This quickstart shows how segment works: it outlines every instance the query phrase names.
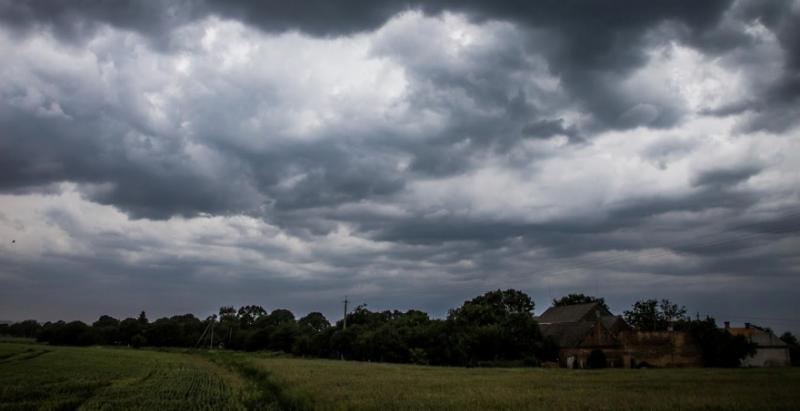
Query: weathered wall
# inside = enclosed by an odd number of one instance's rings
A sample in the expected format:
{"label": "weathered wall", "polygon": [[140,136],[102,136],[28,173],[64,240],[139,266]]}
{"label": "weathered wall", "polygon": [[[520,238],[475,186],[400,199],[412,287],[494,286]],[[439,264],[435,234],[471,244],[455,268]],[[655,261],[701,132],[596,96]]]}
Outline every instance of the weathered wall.
{"label": "weathered wall", "polygon": [[[603,327],[598,325],[583,340],[580,346],[562,348],[559,352],[559,365],[563,367],[586,368],[589,355],[593,350],[600,349],[606,356],[609,367],[622,367],[627,368],[640,366],[644,364],[653,367],[699,367],[703,365],[700,352],[689,333],[680,331],[647,332],[631,330],[623,331],[613,336]],[[774,354],[769,353],[770,358],[775,359]]]}
{"label": "weathered wall", "polygon": [[619,340],[598,322],[595,325],[589,334],[585,336],[579,347],[562,348],[559,353],[559,362],[562,367],[573,368],[586,368],[588,358],[592,351],[599,348],[606,356],[607,362],[607,366],[613,368],[619,368],[624,366],[624,361],[622,346]]}
{"label": "weathered wall", "polygon": [[[595,348],[565,348],[560,350],[559,354],[559,366],[566,368],[586,368],[587,366],[588,357]],[[600,348],[606,356],[607,362],[607,366],[610,368],[620,368],[624,367],[624,350],[621,348]]]}
{"label": "weathered wall", "polygon": [[631,330],[621,332],[618,337],[624,346],[624,362],[626,367],[636,366],[645,363],[655,367],[687,367],[702,366],[702,358],[698,348],[689,334],[681,331],[670,331],[648,332]]}
{"label": "weathered wall", "polygon": [[762,348],[757,348],[755,355],[752,357],[746,357],[742,362],[741,366],[752,367],[779,366],[790,366],[791,364],[788,348]]}

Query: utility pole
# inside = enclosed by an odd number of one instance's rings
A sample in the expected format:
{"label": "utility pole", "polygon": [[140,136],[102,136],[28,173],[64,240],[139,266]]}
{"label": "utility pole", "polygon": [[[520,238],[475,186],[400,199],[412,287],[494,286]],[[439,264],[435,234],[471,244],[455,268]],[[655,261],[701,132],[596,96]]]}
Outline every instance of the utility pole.
{"label": "utility pole", "polygon": [[344,306],[344,313],[343,326],[343,330],[346,329],[347,322],[348,304],[349,301],[348,300],[346,296],[343,302]]}

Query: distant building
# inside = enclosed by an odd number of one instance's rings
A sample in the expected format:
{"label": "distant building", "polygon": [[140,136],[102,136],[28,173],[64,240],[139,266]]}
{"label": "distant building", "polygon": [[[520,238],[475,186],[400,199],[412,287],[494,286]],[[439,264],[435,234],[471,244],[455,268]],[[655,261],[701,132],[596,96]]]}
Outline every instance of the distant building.
{"label": "distant building", "polygon": [[614,315],[599,302],[552,307],[536,318],[539,323],[543,336],[552,340],[559,346],[559,366],[570,368],[588,368],[590,354],[595,351],[601,351],[606,360],[606,365],[610,367],[622,367],[626,368],[643,366],[668,367],[701,366],[702,362],[699,351],[688,333],[679,331],[645,332],[634,330],[620,317]]}
{"label": "distant building", "polygon": [[732,334],[746,337],[751,342],[756,344],[756,353],[751,357],[746,357],[741,361],[741,366],[752,367],[787,366],[791,366],[790,347],[776,336],[771,330],[746,323],[744,327],[730,327],[729,322],[725,322],[725,329]]}
{"label": "distant building", "polygon": [[620,317],[615,316],[606,309],[599,302],[591,303],[551,307],[536,319],[545,338],[549,338],[559,346],[559,365],[568,368],[584,368],[588,366],[588,358],[595,349],[604,353],[608,367],[625,367],[623,355],[623,344],[617,335],[622,331],[630,328]]}

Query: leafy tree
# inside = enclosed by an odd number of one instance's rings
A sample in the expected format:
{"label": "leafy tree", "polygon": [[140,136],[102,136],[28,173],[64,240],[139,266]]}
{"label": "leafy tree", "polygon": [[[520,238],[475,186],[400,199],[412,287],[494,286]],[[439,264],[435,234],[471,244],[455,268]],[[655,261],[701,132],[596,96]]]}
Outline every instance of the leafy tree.
{"label": "leafy tree", "polygon": [[738,367],[744,358],[755,354],[756,345],[748,341],[744,336],[734,335],[719,328],[713,318],[708,317],[704,320],[695,321],[686,319],[676,323],[676,329],[688,331],[699,346],[705,366],[712,367]]}
{"label": "leafy tree", "polygon": [[131,339],[130,343],[132,347],[137,349],[143,346],[147,345],[147,339],[141,334],[135,334]]}
{"label": "leafy tree", "polygon": [[791,366],[800,366],[800,345],[797,338],[790,332],[787,331],[782,334],[780,338],[782,341],[786,343],[789,347]]}
{"label": "leafy tree", "polygon": [[643,331],[663,331],[668,329],[670,324],[687,320],[686,311],[685,307],[673,303],[668,300],[664,299],[660,301],[653,299],[638,301],[633,305],[631,310],[624,311],[624,318],[627,323],[636,328]]}
{"label": "leafy tree", "polygon": [[235,320],[237,315],[237,310],[232,306],[222,306],[219,310],[219,315],[220,321],[229,320]]}
{"label": "leafy tree", "polygon": [[242,348],[240,342],[240,323],[237,317],[237,310],[232,306],[224,306],[219,308],[219,321],[221,337],[220,340],[223,341],[223,345],[227,348]]}
{"label": "leafy tree", "polygon": [[112,344],[119,341],[119,327],[120,321],[108,315],[102,315],[92,324],[92,328],[98,331],[100,342],[104,344]]}
{"label": "leafy tree", "polygon": [[132,345],[132,339],[135,335],[142,334],[144,330],[144,328],[141,323],[136,319],[132,318],[128,318],[120,322],[118,333],[119,338],[121,343],[125,344]]}
{"label": "leafy tree", "polygon": [[499,290],[491,291],[466,302],[459,308],[450,310],[447,320],[448,328],[453,338],[450,343],[454,345],[451,349],[451,360],[457,363],[480,364],[489,361],[497,361],[520,360],[534,356],[537,345],[542,339],[532,313],[535,302],[526,294],[517,290],[510,289],[505,291]]}
{"label": "leafy tree", "polygon": [[271,328],[269,339],[268,349],[276,351],[282,351],[288,353],[292,353],[292,347],[295,339],[298,334],[298,328],[292,317],[292,321],[284,321]]}
{"label": "leafy tree", "polygon": [[798,339],[790,332],[788,331],[783,333],[780,337],[781,340],[788,345],[793,346],[799,345],[798,344]]}
{"label": "leafy tree", "polygon": [[141,325],[144,326],[148,325],[149,323],[148,319],[146,315],[145,311],[141,311],[141,312],[138,317],[138,320]]}
{"label": "leafy tree", "polygon": [[75,321],[67,323],[57,323],[53,327],[53,332],[48,342],[48,343],[56,345],[90,345],[94,343],[92,336],[88,335],[90,328],[88,325],[80,321]]}
{"label": "leafy tree", "polygon": [[317,333],[321,332],[332,325],[330,323],[324,316],[324,315],[318,312],[312,312],[301,318],[298,322],[299,327],[301,332],[308,333]]}
{"label": "leafy tree", "polygon": [[261,306],[253,305],[247,305],[239,308],[237,314],[240,324],[240,328],[245,329],[251,328],[255,325],[256,321],[262,317],[267,315],[267,313]]}
{"label": "leafy tree", "polygon": [[466,302],[460,307],[449,312],[448,320],[458,323],[482,325],[487,324],[493,324],[501,321],[511,314],[517,313],[531,315],[535,305],[532,299],[526,294],[517,290],[510,289],[505,291],[497,290],[488,292],[483,295]]}
{"label": "leafy tree", "polygon": [[257,326],[260,328],[273,328],[285,323],[294,323],[295,319],[294,314],[290,311],[286,309],[276,309],[266,316],[261,317],[257,322]]}
{"label": "leafy tree", "polygon": [[603,298],[594,297],[585,295],[581,293],[572,293],[552,301],[554,307],[588,303],[599,302],[603,308],[610,311],[609,307],[608,307]]}
{"label": "leafy tree", "polygon": [[28,338],[35,338],[41,330],[42,326],[38,322],[34,320],[25,320],[23,321],[14,323],[9,326],[9,333],[14,336]]}

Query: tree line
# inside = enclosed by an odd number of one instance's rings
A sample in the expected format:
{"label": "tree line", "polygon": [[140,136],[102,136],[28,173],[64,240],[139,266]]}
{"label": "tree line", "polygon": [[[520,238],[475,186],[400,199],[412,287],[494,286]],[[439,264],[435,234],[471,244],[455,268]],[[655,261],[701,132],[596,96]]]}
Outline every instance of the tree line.
{"label": "tree line", "polygon": [[[332,324],[320,312],[312,312],[298,319],[290,310],[276,309],[270,312],[257,305],[220,307],[219,313],[202,320],[191,314],[160,318],[151,322],[143,311],[135,318],[117,319],[104,314],[90,325],[80,321],[40,323],[30,320],[0,326],[0,334],[34,338],[42,342],[59,345],[125,345],[137,348],[142,346],[191,348],[199,346],[251,351],[262,350],[280,351],[298,356],[384,362],[461,366],[535,366],[545,361],[557,361],[559,348],[555,342],[542,336],[533,314],[535,302],[526,294],[516,289],[491,291],[466,301],[459,307],[449,310],[446,318],[437,319],[420,310],[399,311],[395,310],[372,311],[362,304],[346,314],[346,326],[344,319]],[[753,352],[753,347],[742,337],[732,335],[719,329],[713,319],[693,320],[686,315],[686,309],[667,301],[646,300],[636,302],[623,316],[630,326],[643,331],[658,331],[670,328],[689,331],[697,341],[707,366],[737,366],[740,360]],[[556,306],[598,301],[605,306],[604,299],[580,294],[572,294],[553,301]]]}

